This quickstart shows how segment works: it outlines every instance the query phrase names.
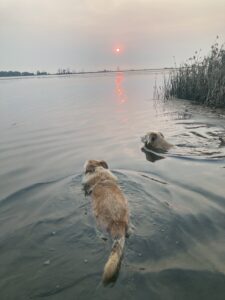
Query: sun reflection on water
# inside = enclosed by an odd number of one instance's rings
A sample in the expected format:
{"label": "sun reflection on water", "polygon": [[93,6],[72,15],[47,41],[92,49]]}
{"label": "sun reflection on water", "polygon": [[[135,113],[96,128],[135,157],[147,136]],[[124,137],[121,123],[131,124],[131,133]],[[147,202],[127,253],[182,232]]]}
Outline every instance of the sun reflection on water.
{"label": "sun reflection on water", "polygon": [[122,84],[124,79],[124,73],[122,72],[118,72],[117,74],[116,72],[115,83],[115,90],[117,97],[117,101],[119,104],[123,104],[127,102],[127,97],[124,89]]}

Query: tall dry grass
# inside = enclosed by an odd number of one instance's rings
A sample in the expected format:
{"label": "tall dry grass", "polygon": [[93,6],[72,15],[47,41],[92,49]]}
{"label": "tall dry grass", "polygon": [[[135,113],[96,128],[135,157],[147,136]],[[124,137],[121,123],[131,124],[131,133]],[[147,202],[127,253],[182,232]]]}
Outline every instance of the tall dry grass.
{"label": "tall dry grass", "polygon": [[208,56],[201,59],[198,52],[185,63],[178,68],[171,71],[168,77],[164,82],[164,86],[163,90],[165,99],[173,98],[173,97],[195,101],[201,104],[204,104],[208,106],[221,107],[225,107],[225,51],[223,46],[219,46],[219,42],[215,42],[215,44],[211,46],[211,50]]}

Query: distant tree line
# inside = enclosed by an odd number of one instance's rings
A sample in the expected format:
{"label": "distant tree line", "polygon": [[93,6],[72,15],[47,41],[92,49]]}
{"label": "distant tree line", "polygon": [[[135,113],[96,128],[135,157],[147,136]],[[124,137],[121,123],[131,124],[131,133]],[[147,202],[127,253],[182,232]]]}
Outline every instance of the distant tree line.
{"label": "distant tree line", "polygon": [[44,75],[48,75],[48,73],[44,71],[38,71],[35,73],[31,72],[27,72],[11,71],[0,71],[0,77],[9,77],[24,76],[31,76],[38,75],[36,76]]}
{"label": "distant tree line", "polygon": [[44,71],[40,72],[42,71],[37,71],[36,75],[38,76],[41,75],[48,75],[48,73]]}
{"label": "distant tree line", "polygon": [[63,69],[59,68],[57,72],[57,75],[61,75],[70,74],[77,73],[74,71],[70,71],[70,69],[69,68],[65,69]]}

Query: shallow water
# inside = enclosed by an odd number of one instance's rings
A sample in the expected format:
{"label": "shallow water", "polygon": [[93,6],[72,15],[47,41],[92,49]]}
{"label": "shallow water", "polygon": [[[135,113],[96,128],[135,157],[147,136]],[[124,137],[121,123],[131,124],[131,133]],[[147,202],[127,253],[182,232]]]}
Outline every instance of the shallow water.
{"label": "shallow water", "polygon": [[[225,169],[225,148],[220,146],[219,136],[225,136],[225,119],[222,112],[195,106],[186,101],[175,100],[167,103],[153,99],[155,80],[159,83],[163,75],[147,72],[99,74],[58,77],[7,79],[0,80],[0,228],[0,298],[5,300],[44,299],[139,299],[225,299],[225,199],[224,195]],[[115,285],[104,287],[100,283],[102,271],[110,251],[111,241],[102,239],[92,217],[90,199],[83,194],[81,183],[84,161],[91,158],[105,159],[118,178],[121,186],[128,199],[131,213],[132,233],[126,241],[124,257],[119,276]],[[158,160],[152,159],[152,154],[142,150],[140,137],[149,130],[162,131],[169,141],[177,146]]]}

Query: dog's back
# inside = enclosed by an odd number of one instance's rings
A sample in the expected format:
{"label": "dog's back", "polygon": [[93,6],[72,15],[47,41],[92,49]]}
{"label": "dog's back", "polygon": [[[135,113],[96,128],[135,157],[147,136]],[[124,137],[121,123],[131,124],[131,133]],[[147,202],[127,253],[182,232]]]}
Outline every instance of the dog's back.
{"label": "dog's back", "polygon": [[85,166],[85,175],[83,183],[88,192],[91,193],[93,210],[98,225],[107,230],[114,240],[110,256],[104,268],[103,277],[103,283],[109,283],[117,273],[119,269],[125,242],[125,236],[128,228],[129,216],[127,201],[122,192],[117,184],[117,179],[108,169],[108,165],[103,161],[89,160]]}
{"label": "dog's back", "polygon": [[115,238],[124,234],[124,229],[126,229],[128,225],[128,212],[127,201],[120,189],[117,185],[113,180],[102,180],[92,189],[93,207],[94,213],[97,220],[100,225],[106,228],[106,230],[110,233],[113,238]]}

